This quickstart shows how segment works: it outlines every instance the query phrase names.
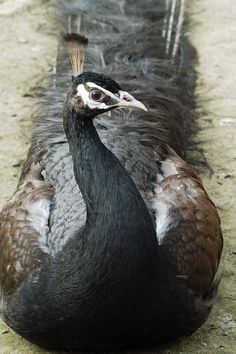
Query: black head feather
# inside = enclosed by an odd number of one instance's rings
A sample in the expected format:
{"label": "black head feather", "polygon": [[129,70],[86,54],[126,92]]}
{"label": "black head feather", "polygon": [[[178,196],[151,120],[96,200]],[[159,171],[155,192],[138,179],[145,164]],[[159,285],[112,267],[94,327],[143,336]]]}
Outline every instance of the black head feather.
{"label": "black head feather", "polygon": [[83,36],[78,34],[79,33],[67,33],[62,37],[64,37],[64,41],[67,43],[69,42],[74,43],[78,45],[82,45],[87,46],[88,42],[88,40],[87,38]]}
{"label": "black head feather", "polygon": [[80,84],[84,84],[88,82],[91,82],[97,85],[102,87],[107,90],[113,93],[114,94],[118,93],[119,89],[120,91],[121,89],[120,85],[109,77],[105,75],[92,72],[83,72],[83,73],[79,75],[73,79],[73,86],[77,86]]}

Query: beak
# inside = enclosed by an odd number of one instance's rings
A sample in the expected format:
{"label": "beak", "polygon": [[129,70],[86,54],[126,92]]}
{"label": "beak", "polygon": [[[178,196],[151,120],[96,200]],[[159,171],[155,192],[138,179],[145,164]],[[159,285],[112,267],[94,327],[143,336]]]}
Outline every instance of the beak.
{"label": "beak", "polygon": [[126,92],[120,90],[119,93],[119,97],[118,102],[116,105],[117,107],[122,108],[136,108],[141,109],[145,111],[147,111],[147,109],[144,105],[144,104],[134,98],[133,96]]}

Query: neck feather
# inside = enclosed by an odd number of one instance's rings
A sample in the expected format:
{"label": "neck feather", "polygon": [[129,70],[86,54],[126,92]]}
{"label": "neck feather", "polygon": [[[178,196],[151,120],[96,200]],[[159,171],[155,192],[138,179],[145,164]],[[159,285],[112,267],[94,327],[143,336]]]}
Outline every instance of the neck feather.
{"label": "neck feather", "polygon": [[[126,274],[130,273],[131,278],[134,271],[147,272],[149,263],[153,265],[152,260],[156,259],[157,242],[155,232],[150,215],[144,202],[134,183],[123,166],[121,165],[119,161],[102,143],[94,126],[91,118],[78,117],[76,112],[72,112],[69,117],[65,117],[64,125],[68,140],[73,161],[75,178],[82,193],[87,209],[87,222],[82,234],[73,240],[74,243],[73,248],[77,250],[86,249],[86,253],[90,258],[90,266],[92,267],[94,256],[94,265],[99,268],[98,263],[102,261],[106,275],[109,271],[109,267],[112,272],[116,271],[120,273],[125,269]],[[80,264],[83,257],[80,253]]]}
{"label": "neck feather", "polygon": [[[127,219],[127,215],[134,218],[129,220],[130,223],[139,223],[140,218],[145,220],[146,224],[152,225],[151,219],[145,204],[137,188],[127,172],[116,157],[105,146],[101,141],[91,118],[87,117],[84,119],[77,117],[75,112],[70,115],[70,122],[67,129],[67,136],[73,161],[75,178],[83,195],[86,205],[88,213],[88,218],[92,217],[97,219],[101,217],[111,219],[116,215],[117,222],[123,223]],[[113,217],[110,213],[114,213]]]}

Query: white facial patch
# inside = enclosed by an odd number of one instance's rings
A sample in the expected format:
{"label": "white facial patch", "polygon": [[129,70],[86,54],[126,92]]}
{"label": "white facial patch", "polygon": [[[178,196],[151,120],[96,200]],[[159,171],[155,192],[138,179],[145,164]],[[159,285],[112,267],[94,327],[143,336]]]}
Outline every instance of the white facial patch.
{"label": "white facial patch", "polygon": [[112,107],[131,108],[136,108],[141,109],[147,111],[146,107],[139,101],[137,100],[131,95],[128,92],[120,90],[118,91],[117,95],[116,95],[109,91],[96,84],[91,82],[87,82],[86,85],[90,87],[98,90],[102,92],[105,96],[110,97],[113,101],[114,103],[108,106],[103,102],[93,100],[89,97],[90,93],[90,92],[86,90],[85,86],[82,84],[78,85],[77,88],[78,95],[83,99],[85,105],[92,109],[96,108],[101,109],[107,109]]}
{"label": "white facial patch", "polygon": [[88,82],[87,85],[92,88],[95,88],[101,91],[107,96],[109,96],[114,99],[115,99],[119,98],[116,96],[111,92],[99,86],[94,83],[90,82]]}
{"label": "white facial patch", "polygon": [[[82,99],[85,105],[92,109],[97,108],[102,109],[106,109],[110,107],[103,102],[95,101],[89,98],[89,90],[88,92],[83,84],[81,84],[77,86],[77,90],[78,94]],[[103,88],[91,82],[86,83],[89,87],[98,89],[99,90],[105,94],[105,95],[110,97],[114,99],[118,99],[117,98],[114,94]]]}

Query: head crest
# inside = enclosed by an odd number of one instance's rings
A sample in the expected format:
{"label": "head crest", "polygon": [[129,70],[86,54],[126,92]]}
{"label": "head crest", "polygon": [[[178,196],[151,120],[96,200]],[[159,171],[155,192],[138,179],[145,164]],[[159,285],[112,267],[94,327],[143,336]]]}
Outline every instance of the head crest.
{"label": "head crest", "polygon": [[83,71],[85,53],[85,49],[88,43],[88,39],[76,33],[68,33],[64,35],[64,40],[68,49],[70,59],[73,73],[74,77],[80,75]]}

